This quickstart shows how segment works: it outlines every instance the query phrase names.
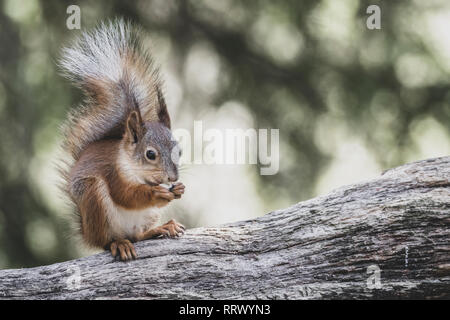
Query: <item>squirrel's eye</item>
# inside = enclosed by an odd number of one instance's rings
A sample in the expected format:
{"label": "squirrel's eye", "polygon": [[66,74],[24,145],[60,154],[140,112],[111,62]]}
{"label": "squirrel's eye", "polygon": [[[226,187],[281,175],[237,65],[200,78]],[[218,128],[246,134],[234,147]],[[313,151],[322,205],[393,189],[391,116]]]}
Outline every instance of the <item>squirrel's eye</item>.
{"label": "squirrel's eye", "polygon": [[156,158],[156,152],[153,150],[147,150],[146,155],[147,159],[151,160],[155,160]]}
{"label": "squirrel's eye", "polygon": [[182,154],[182,150],[180,148],[179,153],[180,158]]}

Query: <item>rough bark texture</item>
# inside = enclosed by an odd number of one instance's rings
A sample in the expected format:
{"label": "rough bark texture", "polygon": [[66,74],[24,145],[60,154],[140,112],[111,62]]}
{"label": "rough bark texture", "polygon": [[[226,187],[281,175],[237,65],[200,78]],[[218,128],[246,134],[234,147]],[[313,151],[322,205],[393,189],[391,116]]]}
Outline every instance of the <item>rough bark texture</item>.
{"label": "rough bark texture", "polygon": [[109,253],[103,253],[76,260],[29,269],[0,270],[0,298],[67,299],[143,298],[148,299],[307,299],[328,298],[337,299],[360,298],[450,298],[450,156],[417,162],[389,170],[378,179],[340,188],[330,194],[297,204],[289,208],[275,211],[257,219],[230,224],[214,228],[199,228],[188,230],[183,238],[144,241],[135,245],[140,259],[128,263],[114,262]]}

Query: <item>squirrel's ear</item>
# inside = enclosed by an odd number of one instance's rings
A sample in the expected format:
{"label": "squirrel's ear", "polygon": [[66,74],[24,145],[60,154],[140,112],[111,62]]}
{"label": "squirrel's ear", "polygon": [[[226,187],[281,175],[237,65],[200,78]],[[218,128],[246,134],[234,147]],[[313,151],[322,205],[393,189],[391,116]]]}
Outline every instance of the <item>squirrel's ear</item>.
{"label": "squirrel's ear", "polygon": [[129,115],[127,119],[126,129],[126,133],[125,133],[127,137],[131,143],[136,143],[142,139],[143,135],[143,130],[142,121],[140,115],[137,111],[132,111]]}
{"label": "squirrel's ear", "polygon": [[159,109],[158,110],[158,120],[169,129],[171,128],[171,123],[170,118],[165,101],[164,97],[159,87],[156,87],[157,92]]}

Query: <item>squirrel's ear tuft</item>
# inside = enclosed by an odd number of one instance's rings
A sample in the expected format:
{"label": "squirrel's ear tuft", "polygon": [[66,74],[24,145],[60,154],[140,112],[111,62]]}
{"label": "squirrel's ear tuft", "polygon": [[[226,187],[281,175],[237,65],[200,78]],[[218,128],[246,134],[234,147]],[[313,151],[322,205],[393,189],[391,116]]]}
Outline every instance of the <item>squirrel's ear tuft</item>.
{"label": "squirrel's ear tuft", "polygon": [[129,115],[127,119],[126,132],[125,134],[127,138],[131,143],[135,143],[139,142],[142,138],[144,133],[143,130],[142,120],[139,113],[136,111],[132,111]]}
{"label": "squirrel's ear tuft", "polygon": [[164,97],[160,88],[156,87],[158,99],[158,108],[159,106],[158,113],[158,120],[169,129],[171,128],[171,123],[170,118],[165,101]]}

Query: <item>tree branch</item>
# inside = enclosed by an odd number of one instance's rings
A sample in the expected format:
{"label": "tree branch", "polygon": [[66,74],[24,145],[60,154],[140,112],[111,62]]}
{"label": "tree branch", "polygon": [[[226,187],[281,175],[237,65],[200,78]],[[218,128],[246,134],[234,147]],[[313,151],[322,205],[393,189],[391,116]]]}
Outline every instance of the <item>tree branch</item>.
{"label": "tree branch", "polygon": [[137,243],[138,260],[126,263],[114,261],[108,252],[79,259],[36,268],[7,270],[0,271],[0,298],[63,299],[137,298],[160,299],[174,298],[211,299],[253,298],[258,299],[373,298],[450,298],[450,182],[450,156],[408,164],[388,171],[378,179],[340,188],[327,195],[297,204],[289,208],[275,211],[257,219],[210,228],[189,229],[183,238],[152,240]]}

